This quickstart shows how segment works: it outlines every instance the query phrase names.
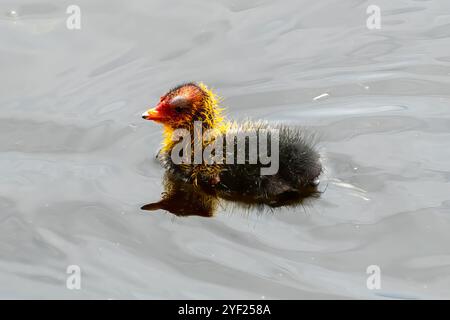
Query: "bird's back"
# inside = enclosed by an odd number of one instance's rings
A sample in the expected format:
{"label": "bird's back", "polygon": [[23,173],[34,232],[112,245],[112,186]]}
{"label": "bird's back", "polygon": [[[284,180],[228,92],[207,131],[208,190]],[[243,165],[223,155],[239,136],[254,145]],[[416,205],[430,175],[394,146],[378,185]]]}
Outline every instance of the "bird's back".
{"label": "bird's back", "polygon": [[[219,187],[225,192],[254,198],[263,201],[270,201],[284,194],[299,192],[305,187],[309,187],[320,174],[322,170],[319,158],[319,154],[315,151],[313,138],[305,135],[300,128],[294,128],[283,125],[270,125],[266,122],[246,122],[239,124],[234,124],[226,135],[233,135],[237,132],[244,136],[250,136],[256,132],[259,157],[266,153],[260,149],[260,143],[266,144],[268,153],[271,163],[261,163],[260,158],[256,164],[250,164],[249,145],[251,139],[246,139],[245,150],[245,164],[237,164],[237,158],[240,151],[236,138],[234,145],[236,153],[233,164],[225,164],[220,176],[221,185]],[[264,168],[271,174],[261,174]],[[271,143],[272,139],[277,139],[277,143]],[[278,148],[278,152],[270,149],[274,147]],[[270,166],[273,171],[267,170]]]}

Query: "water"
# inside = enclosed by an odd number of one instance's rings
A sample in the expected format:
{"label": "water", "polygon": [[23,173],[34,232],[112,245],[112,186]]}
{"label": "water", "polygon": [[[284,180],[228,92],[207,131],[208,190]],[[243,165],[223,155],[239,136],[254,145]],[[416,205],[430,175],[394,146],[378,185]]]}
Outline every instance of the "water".
{"label": "water", "polygon": [[[66,29],[68,1],[5,1],[0,4],[0,285],[0,298],[358,298],[450,298],[450,90],[450,3],[445,0],[423,1],[377,1],[382,15],[381,30],[366,29],[366,9],[370,2],[360,0],[294,1],[277,3],[266,0],[238,1],[178,1],[169,5],[164,1],[77,1],[82,13],[81,30]],[[141,113],[156,103],[160,95],[179,82],[201,79],[224,96],[229,118],[238,119],[248,117],[303,125],[320,136],[319,146],[325,169],[320,187],[326,193],[302,207],[277,210],[261,214],[223,204],[214,218],[178,218],[164,211],[148,212],[138,209],[144,204],[159,200],[163,170],[153,159],[160,143],[161,127],[140,118]],[[81,290],[66,289],[66,267],[77,264],[82,270]],[[366,267],[377,264],[381,269],[381,290],[368,290]]]}

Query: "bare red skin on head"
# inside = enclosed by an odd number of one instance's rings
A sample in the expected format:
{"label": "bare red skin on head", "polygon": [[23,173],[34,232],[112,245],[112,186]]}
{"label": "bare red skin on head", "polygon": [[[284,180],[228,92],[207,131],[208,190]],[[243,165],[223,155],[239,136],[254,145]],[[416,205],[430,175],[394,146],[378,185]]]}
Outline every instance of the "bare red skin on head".
{"label": "bare red skin on head", "polygon": [[190,115],[197,110],[197,108],[201,107],[204,97],[204,93],[200,88],[192,84],[188,84],[172,90],[160,98],[160,101],[157,106],[153,109],[154,113],[149,119],[161,122],[165,122],[169,120],[173,120],[176,121],[181,120],[189,115],[189,113],[180,114],[175,109],[183,98],[186,104],[191,106]]}

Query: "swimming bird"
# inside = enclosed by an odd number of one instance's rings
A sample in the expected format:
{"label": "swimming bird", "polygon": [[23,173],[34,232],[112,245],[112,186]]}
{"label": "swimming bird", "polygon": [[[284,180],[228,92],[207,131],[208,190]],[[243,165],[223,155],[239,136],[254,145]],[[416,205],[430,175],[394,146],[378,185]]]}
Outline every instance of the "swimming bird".
{"label": "swimming bird", "polygon": [[189,184],[210,194],[215,194],[222,198],[247,203],[264,204],[274,207],[287,204],[316,190],[322,169],[320,157],[311,140],[302,130],[281,124],[270,124],[266,121],[250,121],[238,122],[226,120],[223,115],[222,99],[203,83],[188,82],[174,87],[161,97],[156,107],[148,110],[141,116],[147,120],[151,120],[163,125],[163,142],[158,157],[162,164],[170,173],[173,180]]}

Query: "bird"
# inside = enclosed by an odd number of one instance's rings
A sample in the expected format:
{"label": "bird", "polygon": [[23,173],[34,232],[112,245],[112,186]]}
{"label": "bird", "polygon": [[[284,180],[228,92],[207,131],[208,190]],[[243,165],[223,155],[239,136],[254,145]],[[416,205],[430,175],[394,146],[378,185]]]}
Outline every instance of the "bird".
{"label": "bird", "polygon": [[323,171],[320,156],[310,135],[298,128],[278,123],[272,124],[266,120],[247,120],[239,122],[227,120],[224,115],[223,99],[202,82],[186,82],[171,89],[160,98],[156,106],[143,113],[141,118],[163,124],[163,136],[162,145],[157,157],[165,169],[170,173],[171,191],[174,183],[189,185],[189,190],[198,190],[208,195],[243,203],[277,207],[291,204],[317,192],[319,177]]}

